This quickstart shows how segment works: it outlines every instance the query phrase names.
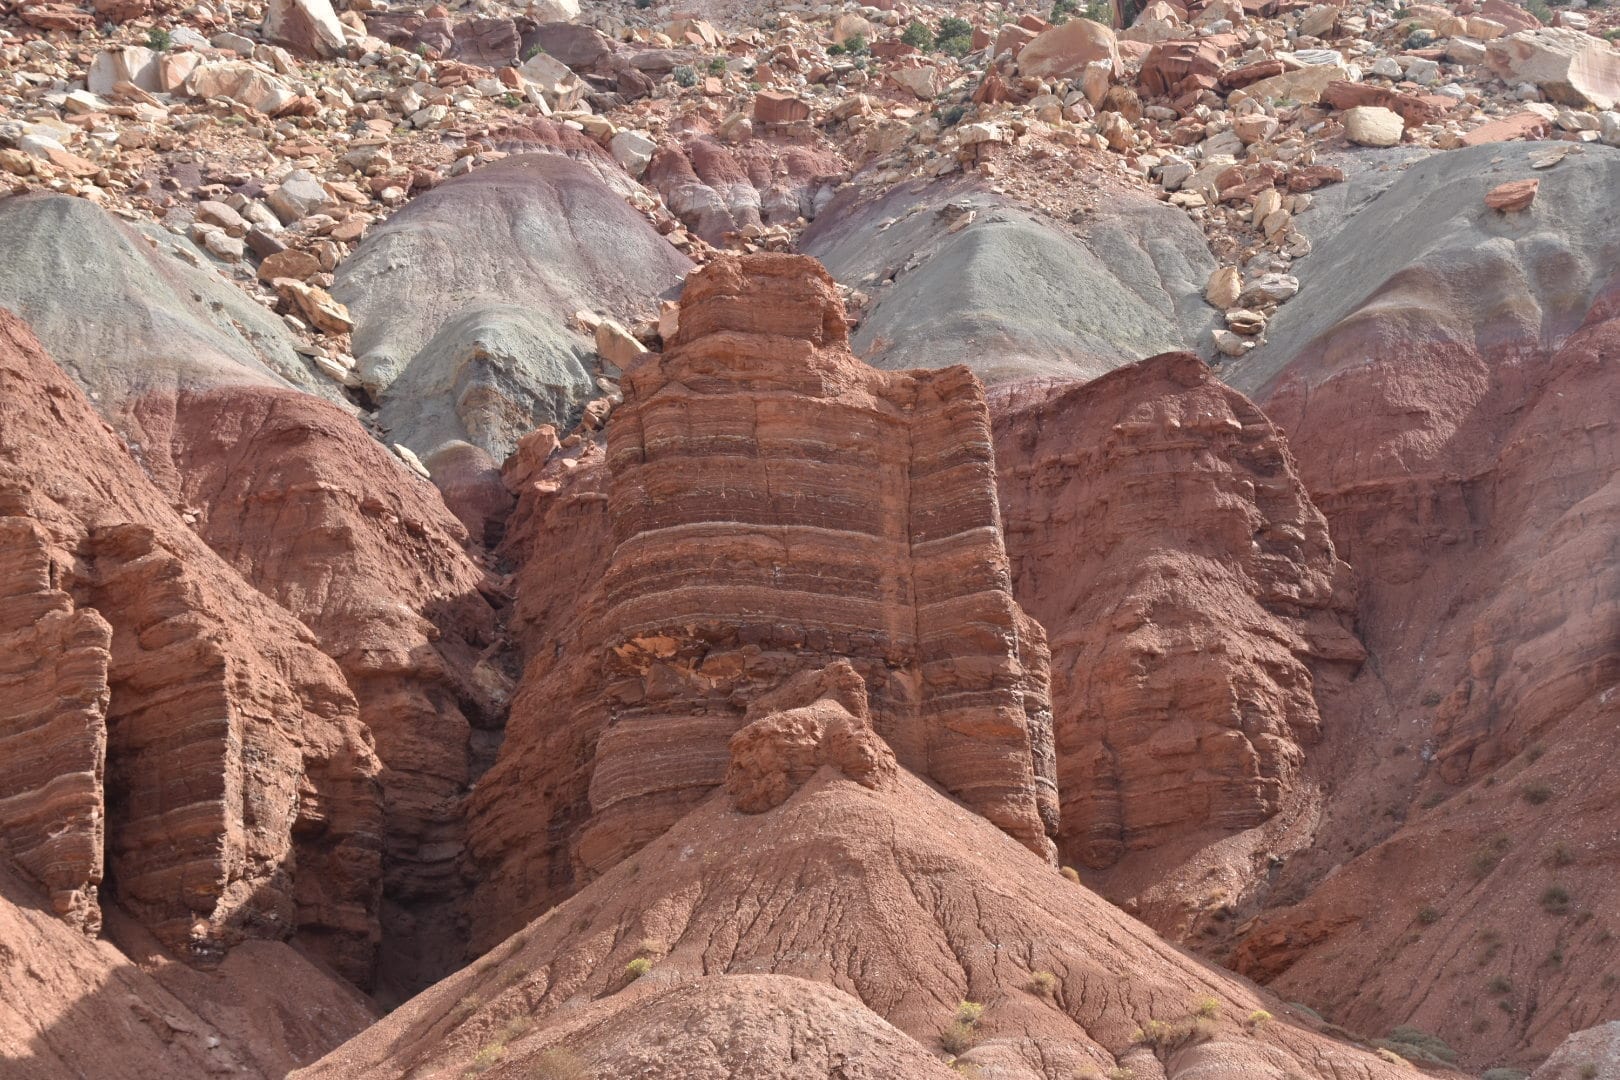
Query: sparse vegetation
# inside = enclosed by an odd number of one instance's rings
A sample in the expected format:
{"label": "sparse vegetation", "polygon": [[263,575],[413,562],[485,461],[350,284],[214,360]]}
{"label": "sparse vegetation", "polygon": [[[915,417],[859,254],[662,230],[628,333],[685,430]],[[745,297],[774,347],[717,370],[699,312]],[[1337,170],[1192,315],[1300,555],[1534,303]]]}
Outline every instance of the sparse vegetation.
{"label": "sparse vegetation", "polygon": [[1504,834],[1498,834],[1489,841],[1487,846],[1477,851],[1470,861],[1475,878],[1484,879],[1495,869],[1511,846],[1511,838]]}
{"label": "sparse vegetation", "polygon": [[172,45],[172,34],[168,29],[160,27],[153,27],[148,31],[147,40],[148,47],[155,51],[162,52],[168,51]]}
{"label": "sparse vegetation", "polygon": [[1062,866],[1061,871],[1062,875],[1070,881],[1076,883],[1080,883],[1080,877],[1078,871],[1071,866]]}
{"label": "sparse vegetation", "polygon": [[1526,802],[1532,805],[1541,805],[1549,801],[1553,795],[1553,790],[1550,784],[1544,781],[1534,781],[1523,786],[1520,791],[1521,798]]}
{"label": "sparse vegetation", "polygon": [[1050,15],[1049,21],[1055,25],[1060,25],[1067,21],[1069,17],[1079,10],[1078,0],[1055,0]]}
{"label": "sparse vegetation", "polygon": [[463,1075],[470,1076],[477,1076],[495,1067],[504,1057],[507,1051],[504,1043],[498,1041],[485,1046],[474,1058]]}
{"label": "sparse vegetation", "polygon": [[647,957],[637,957],[626,964],[625,973],[628,978],[633,981],[649,973],[654,965],[652,960]]}
{"label": "sparse vegetation", "polygon": [[1197,1016],[1209,1019],[1214,1019],[1219,1015],[1221,1003],[1217,997],[1207,996],[1200,999],[1195,1010]]}
{"label": "sparse vegetation", "polygon": [[1185,1047],[1207,1041],[1216,1035],[1216,1028],[1213,1022],[1206,1017],[1196,1015],[1180,1021],[1173,1022],[1151,1019],[1145,1022],[1133,1035],[1133,1041],[1147,1044],[1163,1059]]}
{"label": "sparse vegetation", "polygon": [[1051,999],[1055,997],[1059,986],[1059,980],[1054,973],[1047,971],[1037,971],[1032,972],[1025,988],[1030,992],[1044,998]]}
{"label": "sparse vegetation", "polygon": [[1376,1041],[1374,1045],[1383,1050],[1387,1050],[1410,1062],[1438,1066],[1448,1066],[1454,1064],[1458,1054],[1438,1037],[1409,1026],[1401,1026],[1392,1030],[1386,1039]]}
{"label": "sparse vegetation", "polygon": [[1425,925],[1432,925],[1438,922],[1442,916],[1440,910],[1432,906],[1424,906],[1417,914],[1418,921]]}
{"label": "sparse vegetation", "polygon": [[964,1000],[958,1004],[953,1021],[941,1032],[940,1041],[942,1047],[948,1054],[957,1055],[964,1053],[974,1045],[977,1037],[976,1027],[985,1007],[982,1004]]}
{"label": "sparse vegetation", "polygon": [[565,1048],[553,1047],[544,1051],[536,1058],[531,1076],[532,1080],[593,1080],[593,1073],[579,1057]]}
{"label": "sparse vegetation", "polygon": [[1258,1029],[1263,1027],[1273,1019],[1272,1013],[1264,1009],[1257,1009],[1250,1013],[1247,1019],[1248,1024],[1251,1028]]}
{"label": "sparse vegetation", "polygon": [[1582,1064],[1578,1071],[1579,1076],[1584,1080],[1593,1080],[1597,1076],[1599,1071],[1598,1066],[1594,1063],[1588,1062]]}
{"label": "sparse vegetation", "polygon": [[1546,889],[1542,894],[1540,900],[1542,908],[1550,914],[1559,915],[1567,914],[1571,906],[1572,898],[1568,890],[1561,885],[1554,884]]}
{"label": "sparse vegetation", "polygon": [[866,55],[869,51],[869,43],[865,35],[859,34],[852,34],[843,43],[844,53],[851,56],[859,56]]}
{"label": "sparse vegetation", "polygon": [[941,19],[934,35],[934,48],[948,55],[959,57],[972,50],[972,25],[965,20],[954,16]]}
{"label": "sparse vegetation", "polygon": [[1106,26],[1113,26],[1113,6],[1106,0],[1088,0],[1083,17]]}
{"label": "sparse vegetation", "polygon": [[1575,861],[1574,851],[1562,841],[1554,844],[1549,853],[1548,861],[1555,867],[1566,867]]}
{"label": "sparse vegetation", "polygon": [[934,44],[934,36],[932,31],[923,23],[913,20],[902,33],[901,40],[903,44],[925,51],[932,49]]}
{"label": "sparse vegetation", "polygon": [[688,65],[679,65],[672,70],[672,77],[678,86],[689,88],[696,85],[698,78],[696,70]]}
{"label": "sparse vegetation", "polygon": [[1553,18],[1553,12],[1546,0],[1523,0],[1522,7],[1544,25],[1551,25]]}
{"label": "sparse vegetation", "polygon": [[727,63],[725,58],[716,56],[710,59],[707,65],[707,73],[713,76],[723,76],[727,70]]}
{"label": "sparse vegetation", "polygon": [[1499,975],[1494,977],[1489,981],[1488,986],[1489,991],[1493,994],[1504,994],[1511,993],[1512,989],[1512,982],[1504,976]]}

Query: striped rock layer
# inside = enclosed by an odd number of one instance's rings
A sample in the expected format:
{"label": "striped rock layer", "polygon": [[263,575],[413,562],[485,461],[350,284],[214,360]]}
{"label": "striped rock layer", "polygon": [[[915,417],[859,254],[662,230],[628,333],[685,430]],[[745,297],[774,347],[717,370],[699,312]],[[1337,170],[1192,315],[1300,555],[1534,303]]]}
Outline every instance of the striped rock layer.
{"label": "striped rock layer", "polygon": [[194,535],[75,387],[15,318],[0,312],[0,588],[0,823],[0,839],[18,865],[48,889],[58,910],[86,929],[95,929],[99,892],[106,889],[165,945],[193,961],[213,961],[243,939],[299,937],[352,980],[368,979],[376,947],[382,823],[375,756],[339,667],[319,651],[309,630],[238,577]]}
{"label": "striped rock layer", "polygon": [[[613,552],[582,636],[593,648],[587,698],[570,702],[581,672],[563,663],[538,672],[558,692],[518,696],[503,761],[485,782],[481,805],[498,815],[505,782],[525,773],[512,759],[536,752],[520,712],[538,706],[595,731],[583,825],[572,848],[576,875],[595,876],[654,839],[724,781],[730,741],[752,701],[795,675],[846,659],[866,684],[873,728],[905,767],[932,780],[1031,849],[1049,858],[1057,822],[1044,633],[1015,603],[1000,528],[988,410],[978,380],[964,367],[902,373],[873,370],[849,353],[844,312],[830,277],[810,258],[772,255],[718,260],[687,279],[678,332],[665,352],[629,370],[608,434],[608,506]],[[504,859],[531,859],[526,849],[507,847]]]}

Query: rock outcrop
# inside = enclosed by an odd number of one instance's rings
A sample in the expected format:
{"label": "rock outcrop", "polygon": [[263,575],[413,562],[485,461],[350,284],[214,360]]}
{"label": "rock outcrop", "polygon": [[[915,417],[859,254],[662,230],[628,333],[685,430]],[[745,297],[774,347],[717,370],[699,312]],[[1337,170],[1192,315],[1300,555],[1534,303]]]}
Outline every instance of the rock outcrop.
{"label": "rock outcrop", "polygon": [[[721,258],[688,281],[675,340],[630,372],[607,432],[612,554],[583,639],[597,653],[584,661],[531,668],[538,702],[595,734],[587,816],[572,857],[586,876],[601,873],[665,830],[725,779],[729,739],[746,724],[749,703],[796,674],[845,659],[865,682],[873,727],[905,766],[931,779],[1044,856],[1056,823],[1043,633],[1012,601],[995,494],[988,412],[976,380],[963,368],[887,375],[849,356],[843,310],[830,279],[812,260],[789,255]],[[518,714],[528,697],[520,692],[502,759],[474,796],[476,847],[499,855],[485,873],[486,889],[543,902],[549,871],[501,835],[502,803],[532,784],[543,744],[523,738],[538,726]]]}
{"label": "rock outcrop", "polygon": [[[1417,163],[1322,242],[1301,273],[1301,295],[1277,318],[1271,343],[1234,365],[1235,378],[1258,387],[1267,412],[1288,430],[1302,480],[1329,522],[1336,548],[1355,570],[1360,635],[1372,659],[1326,714],[1319,758],[1332,769],[1335,789],[1309,851],[1294,856],[1275,880],[1274,904],[1249,927],[1231,960],[1290,995],[1329,1007],[1337,1021],[1372,1032],[1408,1023],[1438,1034],[1476,1065],[1529,1061],[1614,1007],[1599,950],[1573,944],[1611,932],[1580,913],[1614,910],[1614,858],[1605,841],[1614,809],[1612,689],[1620,663],[1613,633],[1620,583],[1610,543],[1620,452],[1610,435],[1613,358],[1620,347],[1619,228],[1595,196],[1620,179],[1620,153],[1594,146],[1550,169],[1532,169],[1535,147],[1496,146]],[[1484,206],[1481,196],[1504,181],[1539,178],[1540,192],[1530,212],[1504,216]],[[1487,978],[1515,987],[1499,1008],[1476,991]]]}
{"label": "rock outcrop", "polygon": [[[1306,495],[1280,433],[1250,401],[1220,383],[1196,355],[1166,353],[1081,385],[1013,389],[998,396],[995,428],[1000,489],[1016,597],[1049,631],[1061,815],[1060,852],[1078,865],[1107,870],[1134,853],[1168,847],[1150,860],[1159,877],[1209,842],[1265,823],[1306,787],[1305,749],[1321,738],[1320,690],[1342,689],[1364,653],[1349,629],[1353,607],[1348,567],[1335,556],[1326,522]],[[1264,875],[1274,841],[1237,875],[1234,892]],[[1146,915],[1165,931],[1180,929],[1177,914],[1158,909]],[[1142,878],[1127,868],[1119,877],[1132,889]]]}
{"label": "rock outcrop", "polygon": [[676,288],[691,263],[585,166],[557,153],[516,156],[447,182],[413,201],[365,238],[338,272],[333,294],[347,305],[355,320],[354,348],[360,379],[380,407],[378,418],[390,437],[425,457],[452,441],[470,443],[501,462],[525,433],[546,422],[570,428],[586,400],[599,394],[593,379],[600,369],[588,340],[567,326],[566,318],[581,309],[630,321],[656,313],[656,299]]}
{"label": "rock outcrop", "polygon": [[491,762],[510,699],[512,675],[495,604],[501,601],[488,573],[469,555],[469,538],[430,484],[412,472],[343,412],[311,397],[272,389],[234,389],[179,395],[172,417],[145,414],[145,429],[166,434],[165,450],[180,486],[173,497],[190,512],[196,532],[247,581],[300,619],[341,669],[380,758],[385,821],[383,936],[378,988],[390,997],[407,995],[459,966],[464,952],[457,912],[462,895],[462,800],[474,779]]}
{"label": "rock outcrop", "polygon": [[[24,743],[0,760],[0,791],[36,791],[51,779],[40,771],[64,763],[65,818],[77,835],[60,841],[61,864],[35,871],[77,920],[89,927],[96,829],[105,829],[105,875],[114,897],[170,948],[194,961],[217,962],[227,948],[247,938],[299,938],[357,982],[369,978],[376,943],[381,821],[374,756],[344,678],[304,626],[245,583],[199,540],[19,321],[0,312],[0,510],[9,562],[20,570],[21,590],[8,586],[0,625],[10,628],[35,619],[34,633],[73,631],[56,671],[56,704],[39,700],[47,685],[6,701],[0,731],[24,733]],[[107,734],[101,807],[94,807],[95,744],[103,721]],[[40,796],[10,825],[27,841],[27,811],[39,812]]]}
{"label": "rock outcrop", "polygon": [[812,220],[832,200],[836,186],[850,171],[837,153],[825,147],[751,139],[739,146],[729,146],[705,134],[679,143],[666,143],[653,154],[644,179],[648,186],[659,193],[668,207],[694,234],[713,244],[724,245],[727,235],[746,236],[768,226]]}

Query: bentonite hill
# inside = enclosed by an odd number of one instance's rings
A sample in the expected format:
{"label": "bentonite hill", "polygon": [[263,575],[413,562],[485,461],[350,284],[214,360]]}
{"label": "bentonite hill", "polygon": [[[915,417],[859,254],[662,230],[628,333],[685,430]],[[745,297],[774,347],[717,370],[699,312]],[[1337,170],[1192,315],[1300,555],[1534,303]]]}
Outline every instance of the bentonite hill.
{"label": "bentonite hill", "polygon": [[1620,7],[1612,0],[788,0],[0,0],[0,1080],[1620,1080]]}

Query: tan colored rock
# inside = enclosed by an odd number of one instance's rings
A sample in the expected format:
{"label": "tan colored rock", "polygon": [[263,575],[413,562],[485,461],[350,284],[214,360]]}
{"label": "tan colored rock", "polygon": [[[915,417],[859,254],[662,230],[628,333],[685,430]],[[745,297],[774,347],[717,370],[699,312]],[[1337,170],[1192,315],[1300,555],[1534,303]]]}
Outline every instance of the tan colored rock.
{"label": "tan colored rock", "polygon": [[1235,305],[1242,290],[1242,279],[1240,271],[1234,267],[1227,266],[1219,268],[1212,273],[1207,282],[1204,293],[1206,301],[1218,309],[1225,310]]}
{"label": "tan colored rock", "polygon": [[1345,79],[1345,68],[1337,63],[1308,66],[1257,81],[1245,87],[1245,92],[1251,97],[1261,101],[1292,101],[1303,105],[1318,102],[1330,83]]}
{"label": "tan colored rock", "polygon": [[1018,56],[1018,69],[1020,74],[1037,77],[1075,78],[1079,76],[1091,62],[1107,61],[1118,71],[1120,58],[1116,37],[1111,28],[1087,19],[1073,19],[1068,22],[1043,32],[1025,46]]}
{"label": "tan colored rock", "polygon": [[1590,34],[1569,28],[1542,27],[1491,41],[1487,47],[1486,63],[1493,73],[1512,84],[1530,82],[1537,86],[1549,99],[1573,106],[1612,109],[1620,102],[1620,49]]}
{"label": "tan colored rock", "polygon": [[315,327],[329,334],[346,334],[353,330],[354,324],[346,306],[338,302],[324,289],[290,278],[281,278],[271,281],[272,285],[282,297],[295,305],[301,315]]}
{"label": "tan colored rock", "polygon": [[1404,130],[1404,121],[1399,114],[1380,106],[1357,106],[1346,111],[1343,115],[1345,134],[1349,141],[1358,145],[1374,147],[1390,147],[1400,144]]}
{"label": "tan colored rock", "polygon": [[605,364],[620,370],[629,368],[646,349],[641,342],[613,318],[604,318],[593,329],[597,352]]}
{"label": "tan colored rock", "polygon": [[307,252],[294,249],[288,249],[266,256],[257,268],[257,275],[261,281],[272,282],[280,277],[305,282],[316,274],[322,271],[320,260]]}
{"label": "tan colored rock", "polygon": [[261,31],[265,39],[286,48],[296,55],[319,58],[331,58],[345,53],[347,46],[345,35],[330,0],[268,0]]}

